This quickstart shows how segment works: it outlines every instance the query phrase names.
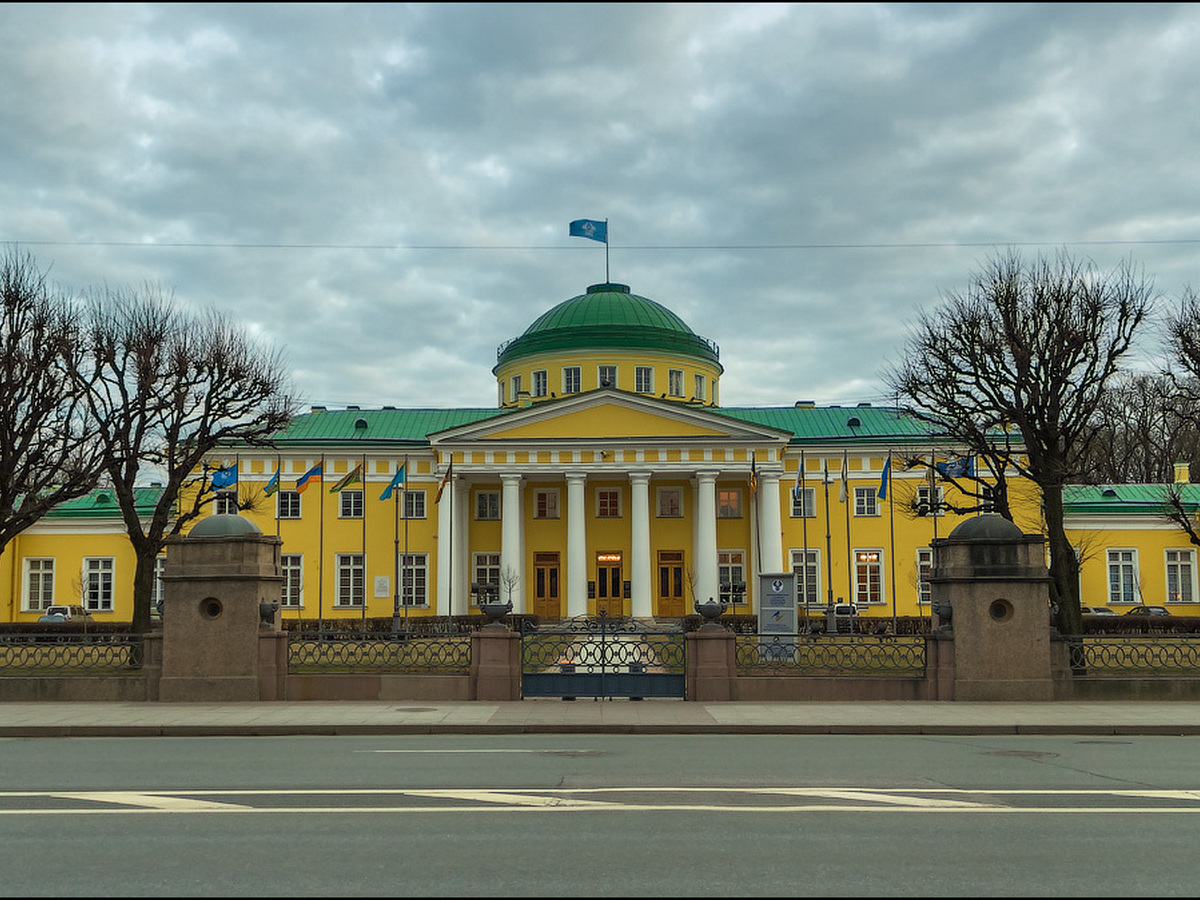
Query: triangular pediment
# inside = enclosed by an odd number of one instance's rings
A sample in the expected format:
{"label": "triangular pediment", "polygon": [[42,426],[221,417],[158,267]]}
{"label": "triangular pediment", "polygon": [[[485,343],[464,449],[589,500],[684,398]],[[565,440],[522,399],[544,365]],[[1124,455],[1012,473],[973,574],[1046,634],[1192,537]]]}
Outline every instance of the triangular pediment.
{"label": "triangular pediment", "polygon": [[649,440],[784,441],[791,435],[775,429],[731,419],[705,409],[611,389],[604,389],[556,401],[550,401],[474,423],[446,430],[429,436],[433,444],[444,442],[531,442],[605,439],[611,441],[627,440],[637,442]]}

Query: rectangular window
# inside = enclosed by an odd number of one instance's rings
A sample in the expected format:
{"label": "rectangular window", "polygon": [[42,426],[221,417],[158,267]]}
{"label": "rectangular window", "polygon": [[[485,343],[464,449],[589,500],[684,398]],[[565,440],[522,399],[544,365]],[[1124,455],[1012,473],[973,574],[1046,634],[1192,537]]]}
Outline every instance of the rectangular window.
{"label": "rectangular window", "polygon": [[683,397],[683,370],[671,369],[668,372],[668,395],[674,397]]}
{"label": "rectangular window", "polygon": [[694,398],[701,401],[705,400],[705,377],[701,374],[695,374],[695,387]]}
{"label": "rectangular window", "polygon": [[581,369],[577,366],[571,366],[562,368],[563,388],[563,394],[572,394],[579,393],[581,389]]}
{"label": "rectangular window", "polygon": [[540,490],[535,492],[534,503],[534,517],[538,519],[559,519],[558,504],[558,490]]}
{"label": "rectangular window", "polygon": [[[500,553],[475,553],[473,561],[473,583],[491,586],[494,591],[494,598],[503,603],[505,599],[501,588]],[[473,601],[478,604],[480,598],[475,597]]]}
{"label": "rectangular window", "polygon": [[1167,602],[1194,602],[1197,597],[1195,582],[1196,572],[1194,551],[1190,549],[1175,549],[1166,551],[1167,581]]}
{"label": "rectangular window", "polygon": [[682,501],[682,492],[680,488],[660,488],[657,493],[658,503],[658,518],[679,518],[683,516]]}
{"label": "rectangular window", "polygon": [[916,514],[923,517],[932,515],[939,517],[944,515],[944,490],[942,486],[937,486],[935,494],[928,485],[922,485],[917,488],[916,501]]}
{"label": "rectangular window", "polygon": [[219,491],[214,495],[213,506],[213,512],[218,515],[227,514],[234,514],[238,513],[238,506],[236,489]]}
{"label": "rectangular window", "polygon": [[114,558],[84,558],[83,563],[83,604],[88,612],[111,611],[113,607]]}
{"label": "rectangular window", "polygon": [[879,511],[877,502],[877,492],[875,487],[855,487],[854,492],[855,505],[854,512],[855,517],[864,517],[879,516]]}
{"label": "rectangular window", "polygon": [[635,369],[635,391],[641,393],[652,393],[654,389],[653,384],[653,368],[648,366],[637,366]]}
{"label": "rectangular window", "polygon": [[810,608],[824,605],[821,600],[819,555],[819,551],[815,549],[801,550],[792,550],[791,557],[797,595],[797,603]]}
{"label": "rectangular window", "polygon": [[334,605],[338,607],[361,607],[364,602],[364,564],[363,555],[358,553],[336,554],[336,567],[337,587]]}
{"label": "rectangular window", "polygon": [[301,493],[291,490],[282,490],[277,493],[277,516],[281,519],[299,519],[301,515]]}
{"label": "rectangular window", "polygon": [[302,605],[303,569],[303,556],[299,554],[281,554],[281,573],[283,577],[281,607],[299,609]]}
{"label": "rectangular window", "polygon": [[156,611],[161,609],[161,605],[163,598],[163,593],[162,576],[165,570],[166,562],[166,555],[161,555],[155,558],[154,567],[152,593],[152,610]]}
{"label": "rectangular window", "polygon": [[717,489],[717,518],[742,518],[742,492],[738,489]]}
{"label": "rectangular window", "polygon": [[730,604],[745,604],[747,600],[747,591],[745,581],[745,553],[741,550],[718,550],[718,581],[721,599]]}
{"label": "rectangular window", "polygon": [[1136,549],[1108,549],[1107,554],[1109,581],[1108,603],[1138,603],[1138,573]]}
{"label": "rectangular window", "polygon": [[405,491],[403,497],[403,505],[402,517],[406,519],[426,519],[426,492],[422,490],[418,491]]}
{"label": "rectangular window", "polygon": [[400,554],[401,590],[401,602],[403,606],[416,607],[428,607],[428,555],[422,554]]}
{"label": "rectangular window", "polygon": [[878,604],[883,602],[882,585],[882,550],[854,550],[855,575],[854,580],[854,600],[856,604]]}
{"label": "rectangular window", "polygon": [[363,491],[356,489],[345,489],[339,492],[339,518],[363,518]]}
{"label": "rectangular window", "polygon": [[617,518],[621,517],[620,500],[620,491],[616,489],[597,489],[597,518]]}
{"label": "rectangular window", "polygon": [[927,547],[917,549],[916,556],[918,604],[931,604],[931,585],[929,579],[932,568],[932,549]]}
{"label": "rectangular window", "polygon": [[519,400],[522,387],[522,382],[521,375],[516,375],[511,378],[511,388],[512,400],[515,402]]}
{"label": "rectangular window", "polygon": [[503,382],[498,382],[497,386],[498,392],[498,398],[497,396],[498,405],[502,407],[505,405],[505,386]]}
{"label": "rectangular window", "polygon": [[24,563],[25,574],[23,581],[25,588],[22,609],[29,612],[44,610],[54,603],[54,558],[25,558]]}
{"label": "rectangular window", "polygon": [[796,518],[812,518],[816,517],[815,508],[815,489],[807,487],[797,488],[793,487],[791,494],[792,500],[792,506],[791,517]]}
{"label": "rectangular window", "polygon": [[537,370],[532,373],[532,379],[533,389],[532,393],[534,397],[544,397],[548,396],[548,380],[546,370]]}
{"label": "rectangular window", "polygon": [[500,493],[496,491],[477,491],[476,496],[476,519],[483,521],[500,520]]}
{"label": "rectangular window", "polygon": [[598,384],[600,388],[610,387],[617,388],[617,367],[614,365],[602,365],[598,367]]}

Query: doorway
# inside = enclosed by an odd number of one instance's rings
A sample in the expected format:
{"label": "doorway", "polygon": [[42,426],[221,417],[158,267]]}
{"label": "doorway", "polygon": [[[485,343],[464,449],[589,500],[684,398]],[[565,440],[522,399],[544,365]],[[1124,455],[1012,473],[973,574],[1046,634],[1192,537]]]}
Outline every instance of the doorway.
{"label": "doorway", "polygon": [[534,553],[534,592],[532,613],[542,619],[561,619],[561,607],[559,581],[560,566],[558,553]]}
{"label": "doorway", "polygon": [[681,618],[686,616],[684,590],[684,567],[682,551],[658,551],[658,584],[657,615],[666,618]]}
{"label": "doorway", "polygon": [[610,619],[619,618],[624,615],[624,603],[622,585],[622,553],[605,552],[597,554],[596,583],[596,616],[605,615]]}

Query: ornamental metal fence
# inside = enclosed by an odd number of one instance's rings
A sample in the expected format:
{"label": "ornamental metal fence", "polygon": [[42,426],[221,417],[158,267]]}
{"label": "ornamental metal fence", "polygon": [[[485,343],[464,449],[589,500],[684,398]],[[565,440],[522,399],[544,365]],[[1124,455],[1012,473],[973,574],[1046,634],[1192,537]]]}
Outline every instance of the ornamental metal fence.
{"label": "ornamental metal fence", "polygon": [[1068,638],[1071,665],[1074,673],[1090,676],[1160,676],[1177,677],[1183,675],[1200,676],[1200,635],[1087,635]]}
{"label": "ornamental metal fence", "polygon": [[469,674],[471,660],[471,633],[436,634],[388,633],[366,634],[351,632],[319,631],[290,631],[288,635],[288,674],[369,672],[396,673]]}
{"label": "ornamental metal fence", "polygon": [[739,635],[735,639],[735,664],[739,676],[780,675],[810,676],[817,675],[871,675],[905,677],[924,676],[927,664],[926,637],[918,635],[808,634],[804,635]]}
{"label": "ornamental metal fence", "polygon": [[61,634],[6,632],[0,634],[0,676],[28,676],[32,675],[77,676],[108,674],[141,669],[144,657],[144,646],[142,635],[134,633],[65,633]]}
{"label": "ornamental metal fence", "polygon": [[527,623],[521,632],[521,688],[523,697],[664,698],[684,698],[686,691],[686,637],[682,625],[651,625],[631,619],[612,619],[603,616],[571,618],[543,626]]}

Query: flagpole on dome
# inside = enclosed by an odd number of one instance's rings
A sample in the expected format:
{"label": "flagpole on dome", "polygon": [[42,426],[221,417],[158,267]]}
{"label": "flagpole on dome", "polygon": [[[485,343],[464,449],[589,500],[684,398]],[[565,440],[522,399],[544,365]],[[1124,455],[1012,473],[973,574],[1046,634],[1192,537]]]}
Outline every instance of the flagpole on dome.
{"label": "flagpole on dome", "polygon": [[606,270],[605,283],[611,283],[609,271],[609,247],[610,247],[608,239],[608,220],[607,217],[604,221],[605,225],[604,232],[605,237],[604,241],[605,247],[605,262]]}

